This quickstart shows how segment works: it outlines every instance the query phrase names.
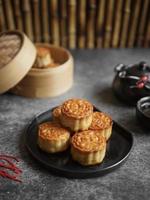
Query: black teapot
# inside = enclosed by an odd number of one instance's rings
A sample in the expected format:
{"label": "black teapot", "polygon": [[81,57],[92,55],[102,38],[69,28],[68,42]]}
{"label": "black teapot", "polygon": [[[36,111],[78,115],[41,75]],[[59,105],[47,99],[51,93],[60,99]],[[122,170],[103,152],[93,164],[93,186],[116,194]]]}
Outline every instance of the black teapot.
{"label": "black teapot", "polygon": [[115,77],[113,81],[113,88],[114,92],[118,98],[129,104],[135,105],[137,101],[141,98],[146,96],[150,96],[150,66],[148,66],[146,62],[141,62],[138,64],[128,65],[120,64],[115,67],[115,73],[116,73]]}

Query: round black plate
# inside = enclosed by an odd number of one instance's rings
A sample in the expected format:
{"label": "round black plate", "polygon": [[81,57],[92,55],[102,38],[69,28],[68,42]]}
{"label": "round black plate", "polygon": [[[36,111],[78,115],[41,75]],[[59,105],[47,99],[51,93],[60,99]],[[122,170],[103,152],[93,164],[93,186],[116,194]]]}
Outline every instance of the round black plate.
{"label": "round black plate", "polygon": [[68,149],[66,152],[54,154],[49,154],[42,151],[40,149],[37,144],[37,140],[38,126],[41,123],[51,120],[52,116],[52,110],[49,110],[35,117],[32,121],[28,126],[25,133],[25,140],[27,148],[34,158],[44,165],[52,172],[58,175],[70,178],[90,178],[99,176],[104,174],[119,166],[128,156],[132,147],[133,143],[133,138],[131,133],[126,130],[116,123],[114,122],[112,135],[110,140],[108,141],[107,145],[107,149],[106,156],[101,164],[93,166],[82,166],[71,159],[70,151]]}

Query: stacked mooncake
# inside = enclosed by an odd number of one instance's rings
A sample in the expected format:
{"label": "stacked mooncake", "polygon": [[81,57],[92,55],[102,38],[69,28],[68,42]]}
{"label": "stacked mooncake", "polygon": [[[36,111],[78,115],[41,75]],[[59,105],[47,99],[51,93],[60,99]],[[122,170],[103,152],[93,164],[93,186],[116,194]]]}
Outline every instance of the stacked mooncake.
{"label": "stacked mooncake", "polygon": [[59,106],[53,110],[53,122],[48,122],[40,125],[39,128],[38,139],[38,143],[41,149],[45,151],[50,153],[54,153],[66,150],[71,144],[71,153],[73,160],[74,160],[83,165],[93,165],[98,164],[102,162],[105,156],[106,152],[106,148],[107,142],[111,135],[112,131],[112,127],[113,123],[111,117],[106,114],[102,112],[94,112],[93,105],[89,101],[82,99],[69,99]]}

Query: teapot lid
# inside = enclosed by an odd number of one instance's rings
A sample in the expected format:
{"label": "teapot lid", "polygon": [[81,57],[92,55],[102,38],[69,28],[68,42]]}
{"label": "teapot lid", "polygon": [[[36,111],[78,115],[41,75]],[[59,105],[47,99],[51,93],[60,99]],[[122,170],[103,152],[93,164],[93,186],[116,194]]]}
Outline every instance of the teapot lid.
{"label": "teapot lid", "polygon": [[150,66],[147,66],[149,65],[145,62],[143,61],[139,63],[131,66],[132,67],[128,67],[127,71],[128,75],[140,76],[146,74],[150,73]]}
{"label": "teapot lid", "polygon": [[125,72],[127,76],[128,75],[131,76],[136,76],[141,77],[139,76],[150,74],[150,66],[145,62],[143,61],[137,64],[131,65],[126,65],[120,64],[115,67],[115,71],[118,72]]}

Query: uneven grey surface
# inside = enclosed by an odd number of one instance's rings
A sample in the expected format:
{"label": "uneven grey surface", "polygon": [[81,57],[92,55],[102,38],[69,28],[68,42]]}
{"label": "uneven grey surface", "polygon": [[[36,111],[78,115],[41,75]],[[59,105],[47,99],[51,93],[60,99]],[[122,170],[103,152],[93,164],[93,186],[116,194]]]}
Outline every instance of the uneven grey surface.
{"label": "uneven grey surface", "polygon": [[[132,49],[128,50],[88,50],[72,51],[75,59],[75,80],[73,88],[68,92],[62,96],[51,99],[29,99],[9,94],[0,95],[0,152],[16,155],[20,157],[21,161],[19,165],[23,170],[22,178],[23,182],[22,184],[18,184],[6,179],[0,178],[0,200],[21,200],[19,199],[27,200],[34,199],[39,200],[43,200],[47,199],[52,200],[99,200],[120,200],[124,199],[133,200],[146,200],[150,199],[150,134],[147,134],[138,124],[135,118],[135,108],[126,106],[119,102],[112,94],[111,85],[114,74],[113,73],[113,68],[116,64],[121,63],[129,64],[130,63],[135,63],[142,60],[146,60],[150,65],[150,49]],[[80,180],[74,179],[70,180],[65,178],[54,176],[47,170],[37,164],[29,155],[25,148],[23,138],[23,132],[25,127],[29,121],[36,113],[44,111],[59,104],[66,99],[72,97],[83,97],[88,99],[94,103],[97,107],[113,116],[113,119],[117,121],[128,129],[134,133],[134,147],[132,152],[125,164],[113,172],[101,177],[90,179]]]}

